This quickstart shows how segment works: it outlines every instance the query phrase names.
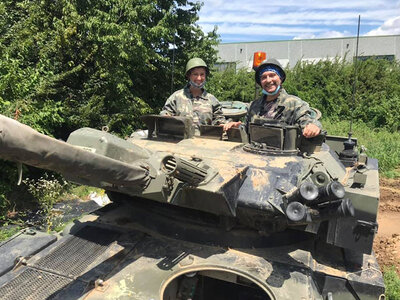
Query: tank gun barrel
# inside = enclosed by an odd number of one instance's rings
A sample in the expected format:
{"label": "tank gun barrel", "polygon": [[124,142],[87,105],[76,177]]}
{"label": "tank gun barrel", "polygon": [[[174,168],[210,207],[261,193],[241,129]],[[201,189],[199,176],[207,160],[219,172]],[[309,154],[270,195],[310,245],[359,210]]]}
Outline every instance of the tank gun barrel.
{"label": "tank gun barrel", "polygon": [[18,162],[44,169],[55,171],[67,176],[71,176],[75,178],[80,178],[94,182],[105,182],[117,186],[126,186],[134,189],[143,190],[148,184],[150,180],[149,171],[149,166],[142,162],[127,163],[91,152],[39,133],[28,126],[7,117],[0,115],[0,158]]}

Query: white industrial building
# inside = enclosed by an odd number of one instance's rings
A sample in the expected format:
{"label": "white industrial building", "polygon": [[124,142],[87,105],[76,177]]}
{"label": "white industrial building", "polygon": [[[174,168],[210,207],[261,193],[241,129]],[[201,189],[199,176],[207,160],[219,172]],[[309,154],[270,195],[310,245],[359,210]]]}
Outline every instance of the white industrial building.
{"label": "white industrial building", "polygon": [[[337,57],[352,61],[355,55],[357,37],[345,37],[343,38],[309,39],[297,40],[273,41],[232,43],[222,43],[218,45],[218,55],[219,57],[217,66],[222,70],[229,66],[239,68],[252,68],[254,52],[261,51],[266,52],[267,57],[272,57],[277,59],[284,66],[292,67],[299,61],[315,62],[325,59],[333,60]],[[358,55],[360,59],[366,59],[370,57],[374,57],[392,60],[400,60],[400,35],[391,35],[389,36],[363,36],[359,38]]]}

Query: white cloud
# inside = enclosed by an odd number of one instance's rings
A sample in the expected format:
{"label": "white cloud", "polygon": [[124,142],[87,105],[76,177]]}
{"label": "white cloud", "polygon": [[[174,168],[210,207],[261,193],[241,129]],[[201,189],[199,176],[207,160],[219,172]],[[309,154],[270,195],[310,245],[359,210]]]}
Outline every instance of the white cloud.
{"label": "white cloud", "polygon": [[374,9],[384,7],[389,5],[393,6],[393,0],[360,0],[356,1],[340,0],[335,1],[327,0],[321,0],[317,1],[313,0],[288,0],[284,1],[278,0],[270,0],[268,3],[257,0],[248,0],[245,2],[242,0],[230,0],[230,2],[218,0],[203,0],[204,4],[203,10],[206,12],[211,12],[217,10],[228,12],[229,11],[246,11],[261,12],[267,16],[271,13],[280,9],[303,10],[318,10],[323,9],[336,10],[365,9]]}
{"label": "white cloud", "polygon": [[366,34],[367,36],[386,35],[391,35],[400,34],[400,16],[394,18],[392,18],[384,22],[384,24],[378,28],[370,31]]}
{"label": "white cloud", "polygon": [[342,32],[336,31],[325,31],[327,32],[322,32],[319,34],[303,34],[296,36],[293,38],[294,40],[301,39],[307,39],[326,38],[336,38],[349,36],[353,35],[350,32],[346,31]]}
{"label": "white cloud", "polygon": [[398,34],[400,29],[398,18],[400,11],[400,0],[339,0],[335,1],[327,0],[288,0],[284,1],[278,0],[261,1],[257,0],[232,0],[228,2],[223,0],[204,0],[204,5],[200,11],[200,17],[198,23],[204,31],[211,31],[217,25],[217,31],[221,36],[223,43],[226,38],[232,41],[238,39],[239,34],[243,36],[242,41],[270,39],[274,35],[277,39],[284,38],[321,38],[351,36],[356,34],[358,16],[361,15],[361,36],[369,31],[368,35],[385,34]]}
{"label": "white cloud", "polygon": [[[356,23],[358,18],[358,14],[351,12],[331,12],[327,11],[319,12],[315,11],[305,12],[293,12],[281,13],[272,15],[264,19],[262,14],[251,12],[240,12],[242,13],[229,12],[225,13],[220,11],[209,14],[201,18],[199,24],[204,24],[209,23],[213,24],[220,23],[231,23],[236,24],[240,23],[247,24],[268,24],[277,25],[281,24],[288,25],[325,25],[323,26],[332,25],[336,26],[343,25],[352,25]],[[362,24],[377,25],[381,24],[382,20],[372,20],[366,19]]]}
{"label": "white cloud", "polygon": [[[315,32],[319,32],[319,29],[312,29],[304,27],[288,28],[289,27],[280,26],[264,25],[266,26],[258,25],[232,25],[229,23],[224,23],[220,25],[219,24],[217,32],[220,34],[236,34],[266,36],[291,36],[294,34],[308,33],[311,34]],[[213,29],[213,25],[209,24],[201,25],[203,31],[207,32]]]}

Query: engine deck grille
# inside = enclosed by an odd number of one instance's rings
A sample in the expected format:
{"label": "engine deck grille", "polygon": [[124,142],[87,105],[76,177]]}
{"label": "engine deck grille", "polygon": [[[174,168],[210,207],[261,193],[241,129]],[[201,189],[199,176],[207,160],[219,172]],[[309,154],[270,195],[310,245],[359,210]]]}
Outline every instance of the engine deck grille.
{"label": "engine deck grille", "polygon": [[115,241],[119,234],[118,232],[106,229],[90,226],[86,226],[65,242],[57,247],[46,256],[39,260],[35,265],[36,267],[54,271],[57,273],[69,276],[79,276],[84,270],[104,253],[113,241]]}
{"label": "engine deck grille", "polygon": [[0,299],[15,300],[27,299],[34,300],[41,300],[50,298],[55,293],[69,284],[73,280],[68,278],[33,269],[28,268],[15,278],[0,288]]}
{"label": "engine deck grille", "polygon": [[108,258],[109,254],[107,250],[112,243],[118,239],[119,232],[92,226],[86,226],[62,243],[56,246],[48,254],[31,265],[29,265],[21,273],[0,288],[0,299],[12,299],[19,300],[24,299],[37,300],[48,299],[64,288],[70,283],[79,278],[88,268],[92,264],[97,261],[99,263]]}

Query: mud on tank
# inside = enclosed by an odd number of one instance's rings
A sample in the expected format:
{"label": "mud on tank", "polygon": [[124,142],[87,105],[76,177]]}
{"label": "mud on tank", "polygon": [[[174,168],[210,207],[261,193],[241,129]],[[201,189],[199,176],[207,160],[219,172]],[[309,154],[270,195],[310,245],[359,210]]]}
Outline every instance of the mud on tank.
{"label": "mud on tank", "polygon": [[223,136],[221,127],[201,126],[199,136],[194,136],[190,119],[178,117],[164,117],[152,115],[143,117],[149,131],[135,133],[127,140],[120,139],[106,132],[85,128],[72,132],[66,144],[42,135],[28,127],[5,117],[0,118],[1,140],[0,157],[60,172],[70,181],[104,188],[114,202],[75,223],[62,237],[35,232],[22,233],[1,245],[0,299],[336,299],[384,299],[383,279],[371,248],[377,228],[376,219],[379,197],[378,162],[343,144],[357,145],[357,141],[323,134],[312,139],[303,139],[295,126],[257,120],[249,126],[249,135],[242,129],[231,129]]}

